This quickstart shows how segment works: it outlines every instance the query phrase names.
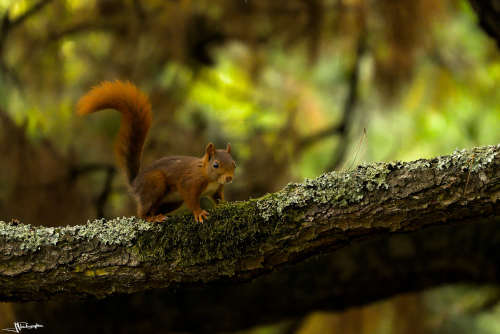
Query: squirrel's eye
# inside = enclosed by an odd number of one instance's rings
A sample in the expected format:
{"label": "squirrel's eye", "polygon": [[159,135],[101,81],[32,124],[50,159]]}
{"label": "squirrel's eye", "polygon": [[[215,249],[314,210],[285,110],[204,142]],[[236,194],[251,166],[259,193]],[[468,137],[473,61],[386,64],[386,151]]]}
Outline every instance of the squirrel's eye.
{"label": "squirrel's eye", "polygon": [[213,163],[213,167],[216,168],[220,167],[219,166],[219,164],[217,161]]}

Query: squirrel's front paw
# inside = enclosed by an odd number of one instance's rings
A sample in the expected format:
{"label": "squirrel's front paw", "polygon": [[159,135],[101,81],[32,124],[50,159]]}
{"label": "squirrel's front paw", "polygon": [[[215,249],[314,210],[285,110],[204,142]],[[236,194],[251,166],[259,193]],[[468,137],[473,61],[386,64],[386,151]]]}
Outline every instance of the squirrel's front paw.
{"label": "squirrel's front paw", "polygon": [[207,218],[209,214],[208,213],[206,210],[199,210],[201,211],[193,212],[196,223],[197,222],[203,223],[203,220]]}

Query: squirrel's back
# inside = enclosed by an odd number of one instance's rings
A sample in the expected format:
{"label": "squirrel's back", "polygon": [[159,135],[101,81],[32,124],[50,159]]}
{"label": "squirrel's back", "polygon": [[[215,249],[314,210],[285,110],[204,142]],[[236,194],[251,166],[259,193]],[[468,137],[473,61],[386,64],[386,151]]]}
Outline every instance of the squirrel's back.
{"label": "squirrel's back", "polygon": [[113,81],[115,82],[104,81],[93,88],[79,100],[77,107],[77,113],[84,115],[104,109],[114,109],[118,111],[122,114],[121,126],[118,134],[115,146],[115,152],[119,165],[125,169],[129,182],[133,181],[137,175],[140,169],[140,162],[144,143],[152,121],[151,105],[147,96],[134,85],[129,82]]}

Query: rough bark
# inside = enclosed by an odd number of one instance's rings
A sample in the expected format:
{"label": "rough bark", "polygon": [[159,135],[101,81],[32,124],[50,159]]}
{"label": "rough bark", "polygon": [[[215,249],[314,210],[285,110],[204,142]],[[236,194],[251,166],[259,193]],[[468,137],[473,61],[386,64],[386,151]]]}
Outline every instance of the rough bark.
{"label": "rough bark", "polygon": [[480,25],[484,31],[494,39],[496,40],[498,48],[500,45],[500,0],[469,0],[469,1],[476,12],[478,16]]}
{"label": "rough bark", "polygon": [[[378,163],[360,166],[353,171],[328,173],[300,184],[290,184],[280,192],[255,200],[225,204],[212,211],[210,220],[203,224],[196,224],[190,216],[171,217],[165,223],[153,224],[126,217],[110,221],[95,221],[82,226],[58,228],[32,227],[28,225],[0,223],[0,299],[18,301],[41,300],[57,297],[78,297],[95,296],[100,298],[119,293],[131,293],[156,288],[180,288],[188,286],[201,286],[207,283],[243,281],[260,276],[282,266],[296,262],[322,252],[331,252],[360,239],[375,238],[393,233],[411,232],[433,225],[447,226],[453,223],[458,226],[498,220],[500,189],[500,145],[460,151],[439,158],[409,162]],[[394,247],[394,252],[402,252],[410,245]],[[335,285],[335,289],[341,290],[348,287]],[[387,275],[396,269],[388,266]],[[491,274],[496,280],[498,276],[494,270]]]}

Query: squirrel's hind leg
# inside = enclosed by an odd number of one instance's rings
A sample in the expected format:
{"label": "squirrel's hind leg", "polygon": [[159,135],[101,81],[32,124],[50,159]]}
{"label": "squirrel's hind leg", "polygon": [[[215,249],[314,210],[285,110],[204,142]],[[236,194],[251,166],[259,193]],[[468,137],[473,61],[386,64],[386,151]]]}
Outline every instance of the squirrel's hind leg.
{"label": "squirrel's hind leg", "polygon": [[164,174],[161,170],[154,170],[138,176],[138,177],[134,182],[133,190],[137,203],[137,212],[139,217],[144,218],[156,215],[159,207],[167,189],[166,178]]}

